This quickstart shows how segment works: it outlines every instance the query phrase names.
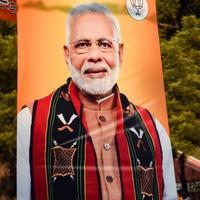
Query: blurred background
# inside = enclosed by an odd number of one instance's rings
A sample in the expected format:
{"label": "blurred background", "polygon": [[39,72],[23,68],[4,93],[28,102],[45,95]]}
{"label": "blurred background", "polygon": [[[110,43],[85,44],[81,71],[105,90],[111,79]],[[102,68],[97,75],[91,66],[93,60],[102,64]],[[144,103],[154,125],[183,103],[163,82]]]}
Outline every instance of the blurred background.
{"label": "blurred background", "polygon": [[[162,61],[166,97],[170,132],[173,149],[177,184],[177,191],[179,195],[179,199],[190,199],[195,200],[200,199],[200,108],[200,51],[200,0],[157,0],[156,3]],[[0,200],[10,200],[16,198],[16,111],[17,73],[17,38],[16,5],[15,1],[8,1],[0,1]],[[112,11],[114,9],[113,4],[109,7]]]}

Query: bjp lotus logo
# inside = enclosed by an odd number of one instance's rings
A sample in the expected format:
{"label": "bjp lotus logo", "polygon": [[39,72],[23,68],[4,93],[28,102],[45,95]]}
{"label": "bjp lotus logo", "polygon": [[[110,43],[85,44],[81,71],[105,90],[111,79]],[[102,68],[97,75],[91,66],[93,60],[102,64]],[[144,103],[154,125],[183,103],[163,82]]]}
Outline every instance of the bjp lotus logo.
{"label": "bjp lotus logo", "polygon": [[148,14],[148,4],[147,0],[126,0],[127,9],[130,16],[134,18],[136,20],[143,20]]}

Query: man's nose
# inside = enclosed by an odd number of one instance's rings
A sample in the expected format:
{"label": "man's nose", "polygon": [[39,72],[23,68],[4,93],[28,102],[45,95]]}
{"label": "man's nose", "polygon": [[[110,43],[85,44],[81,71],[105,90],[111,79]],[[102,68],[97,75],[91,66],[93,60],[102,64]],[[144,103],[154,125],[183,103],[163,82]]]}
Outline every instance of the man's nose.
{"label": "man's nose", "polygon": [[87,54],[87,58],[88,62],[95,62],[93,63],[101,62],[102,60],[102,53],[98,47],[97,45],[93,44],[89,50]]}

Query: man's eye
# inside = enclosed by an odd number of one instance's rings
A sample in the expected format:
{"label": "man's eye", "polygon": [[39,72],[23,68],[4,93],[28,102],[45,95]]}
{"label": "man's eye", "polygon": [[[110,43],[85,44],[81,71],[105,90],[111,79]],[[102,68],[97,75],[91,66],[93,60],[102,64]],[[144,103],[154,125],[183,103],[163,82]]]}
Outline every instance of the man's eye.
{"label": "man's eye", "polygon": [[86,42],[81,42],[76,44],[75,43],[75,48],[85,48],[89,46],[90,44]]}
{"label": "man's eye", "polygon": [[101,41],[103,42],[99,42],[98,46],[99,44],[99,47],[106,49],[109,48],[112,48],[112,44],[109,42],[105,42]]}

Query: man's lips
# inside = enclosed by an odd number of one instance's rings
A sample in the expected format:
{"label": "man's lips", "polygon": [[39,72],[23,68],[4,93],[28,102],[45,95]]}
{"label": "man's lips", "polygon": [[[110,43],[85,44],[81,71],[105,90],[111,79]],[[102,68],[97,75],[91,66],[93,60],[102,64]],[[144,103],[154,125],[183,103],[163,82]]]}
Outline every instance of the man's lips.
{"label": "man's lips", "polygon": [[84,74],[92,74],[95,73],[93,74],[102,73],[106,73],[107,71],[108,70],[101,68],[103,69],[88,69],[84,71]]}
{"label": "man's lips", "polygon": [[97,78],[101,78],[105,77],[108,71],[106,70],[108,69],[102,68],[98,68],[100,69],[91,68],[93,69],[88,69],[84,71],[84,74],[88,77],[93,79]]}

